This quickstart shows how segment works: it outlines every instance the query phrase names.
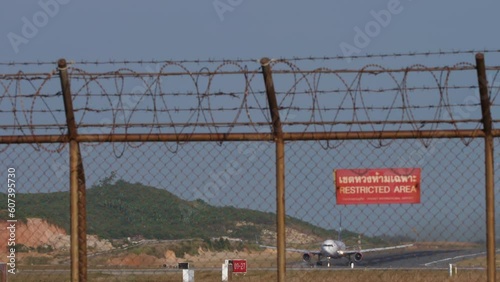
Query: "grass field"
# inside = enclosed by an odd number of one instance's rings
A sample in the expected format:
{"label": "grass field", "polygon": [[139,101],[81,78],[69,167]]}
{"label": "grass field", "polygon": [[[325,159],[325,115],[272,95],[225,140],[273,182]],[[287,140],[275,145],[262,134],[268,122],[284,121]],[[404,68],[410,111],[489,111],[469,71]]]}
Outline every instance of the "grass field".
{"label": "grass field", "polygon": [[[317,282],[326,281],[385,281],[389,282],[404,281],[486,281],[486,257],[479,257],[457,263],[458,271],[456,276],[450,277],[447,269],[402,270],[392,269],[371,269],[359,268],[355,269],[341,268],[326,269],[322,268],[306,268],[299,270],[288,269],[286,275],[286,281],[313,281]],[[195,281],[221,281],[221,270],[199,270],[203,268],[212,268],[217,269],[226,258],[243,256],[251,262],[251,266],[254,270],[250,269],[246,275],[234,276],[232,281],[276,281],[276,270],[257,270],[257,268],[276,268],[275,252],[270,250],[240,253],[224,252],[208,252],[195,256],[186,255],[185,259],[195,268]],[[112,266],[104,264],[99,265],[95,263],[106,261],[114,256],[107,255],[96,260],[92,259],[89,268],[94,269],[88,273],[88,281],[104,281],[108,282],[117,281],[159,282],[166,281],[182,281],[182,270],[166,269],[156,265],[144,266],[136,266],[128,265]],[[9,275],[9,281],[26,281],[49,282],[70,281],[69,265],[22,265],[20,274]],[[125,271],[130,270],[147,269],[143,273],[126,275],[122,273],[115,275],[94,272],[96,268],[115,269]],[[301,261],[301,253],[290,253],[287,257],[287,261]],[[426,245],[424,249],[447,249],[442,245]],[[458,248],[462,246],[453,245],[448,247]],[[497,262],[497,267],[500,267],[500,263]]]}
{"label": "grass field", "polygon": [[[447,270],[427,270],[423,271],[417,270],[345,270],[327,271],[305,270],[303,271],[288,271],[286,275],[286,281],[294,282],[305,281],[313,281],[317,282],[328,281],[341,281],[345,282],[354,281],[371,281],[375,282],[379,281],[390,282],[410,281],[423,282],[442,282],[450,281],[457,282],[486,281],[486,275],[485,271],[474,271],[468,270],[460,271],[455,277],[449,277]],[[100,274],[93,273],[89,274],[88,281],[106,281],[145,282],[149,281],[153,282],[182,281],[182,272],[180,271],[155,275],[121,275],[117,276]],[[46,282],[69,281],[69,275],[65,274],[29,275],[18,274],[14,275],[9,275],[9,280],[14,282],[19,281],[27,282],[31,281]],[[276,281],[276,272],[272,271],[253,271],[243,275],[234,275],[231,281],[245,281],[249,282],[272,281]],[[195,271],[195,281],[212,282],[221,281],[221,273],[218,271]]]}

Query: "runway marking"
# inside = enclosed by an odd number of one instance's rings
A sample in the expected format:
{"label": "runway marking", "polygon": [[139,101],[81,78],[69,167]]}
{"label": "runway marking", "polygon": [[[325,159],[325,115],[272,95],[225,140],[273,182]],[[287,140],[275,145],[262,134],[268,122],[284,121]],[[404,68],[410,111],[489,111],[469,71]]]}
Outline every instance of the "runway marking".
{"label": "runway marking", "polygon": [[[451,260],[459,259],[468,257],[472,257],[474,256],[486,254],[486,252],[482,252],[478,253],[470,254],[466,255],[462,255],[448,258],[435,261],[429,262],[430,263],[425,263],[424,266],[428,266],[432,264],[434,264]],[[497,253],[500,249],[497,249],[496,251]]]}

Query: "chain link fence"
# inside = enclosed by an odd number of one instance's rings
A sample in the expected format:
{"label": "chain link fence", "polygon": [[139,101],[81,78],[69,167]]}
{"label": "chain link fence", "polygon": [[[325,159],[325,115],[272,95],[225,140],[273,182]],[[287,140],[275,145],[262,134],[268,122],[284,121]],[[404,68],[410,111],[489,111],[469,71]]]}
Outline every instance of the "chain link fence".
{"label": "chain link fence", "polygon": [[[382,281],[446,279],[449,263],[461,269],[457,278],[475,281],[494,280],[496,266],[490,267],[496,250],[490,236],[498,232],[498,224],[487,227],[498,213],[488,203],[488,188],[496,195],[499,188],[488,186],[488,161],[485,157],[485,137],[500,135],[496,130],[484,130],[485,118],[481,105],[475,62],[456,63],[456,55],[471,56],[470,51],[445,54],[406,54],[369,58],[353,58],[349,65],[340,58],[299,58],[262,61],[262,67],[273,66],[269,78],[253,60],[150,62],[77,62],[48,73],[54,63],[2,63],[0,110],[0,149],[3,159],[4,188],[1,194],[1,256],[11,281],[181,281],[186,262],[198,281],[220,281],[222,266],[227,260],[246,259],[247,274],[232,276],[233,281],[279,281],[330,280],[332,275],[346,281],[366,280],[366,272],[349,271],[350,256],[316,263],[321,246],[327,239],[340,240],[351,250],[359,251],[405,245],[407,247],[363,253],[363,259],[355,262],[354,269],[367,270]],[[421,194],[419,204],[373,204],[337,205],[333,171],[338,168],[421,168]],[[492,128],[497,122],[498,66],[486,67]],[[284,160],[277,154],[280,140],[284,142]],[[499,51],[486,51],[486,55],[497,59]],[[280,191],[280,169],[284,175],[284,189]],[[433,63],[440,60],[453,64],[440,66]],[[417,64],[420,60],[428,60],[429,65]],[[16,67],[22,67],[24,72],[12,72]],[[280,219],[286,223],[280,230]],[[277,105],[270,99],[275,94]],[[63,80],[66,71],[70,80]],[[377,64],[365,62],[377,59]],[[276,127],[280,122],[282,133]]]}

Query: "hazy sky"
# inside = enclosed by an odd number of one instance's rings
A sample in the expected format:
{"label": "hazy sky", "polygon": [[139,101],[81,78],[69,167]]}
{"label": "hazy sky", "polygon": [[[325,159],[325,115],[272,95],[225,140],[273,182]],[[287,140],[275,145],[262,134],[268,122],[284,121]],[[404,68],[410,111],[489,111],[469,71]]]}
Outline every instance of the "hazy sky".
{"label": "hazy sky", "polygon": [[[500,38],[498,34],[500,2],[491,0],[473,1],[426,1],[422,0],[346,1],[273,1],[251,0],[167,1],[106,1],[40,0],[36,1],[3,1],[0,5],[0,51],[0,62],[20,61],[54,61],[62,57],[72,60],[123,60],[152,59],[156,60],[179,59],[223,59],[272,57],[355,55],[418,51],[486,49],[500,49]],[[334,195],[323,196],[315,199],[326,207],[326,211],[310,204],[315,209],[321,209],[320,220],[314,211],[303,213],[300,199],[288,202],[290,213],[317,224],[326,223],[328,228],[335,228],[339,218],[331,217],[328,200]],[[334,152],[330,152],[320,177],[321,183],[311,182],[320,187],[324,193],[332,193],[331,172]],[[304,187],[296,183],[289,185],[289,190],[304,193]],[[350,206],[344,216],[354,219],[356,209]],[[446,226],[439,226],[442,230],[438,235],[448,236],[454,230],[446,230]],[[426,234],[434,232],[436,227],[429,225],[422,228]],[[395,213],[418,208],[390,208]],[[483,225],[472,227],[472,232],[484,229]],[[375,214],[370,207],[367,211],[368,219]],[[406,233],[414,226],[410,224],[402,228]],[[481,199],[475,199],[475,207],[482,205]],[[385,160],[387,166],[393,165],[395,161]],[[422,217],[432,217],[433,213],[424,213]],[[481,215],[481,211],[475,210],[471,214]],[[354,161],[346,164],[351,166],[358,163]],[[432,210],[432,205],[427,205],[427,209]],[[379,163],[370,162],[374,167]],[[436,167],[430,166],[431,171]]]}
{"label": "hazy sky", "polygon": [[[341,46],[353,45],[355,54],[437,50],[497,48],[500,44],[498,34],[500,2],[492,0],[474,1],[426,1],[422,0],[346,1],[273,1],[251,0],[167,1],[104,1],[40,0],[36,1],[3,1],[0,5],[0,15],[2,22],[0,29],[0,61],[53,60],[62,57],[78,60],[113,59],[171,59],[216,58],[244,58],[339,55],[343,53]],[[357,30],[369,32],[368,40],[355,42]]]}

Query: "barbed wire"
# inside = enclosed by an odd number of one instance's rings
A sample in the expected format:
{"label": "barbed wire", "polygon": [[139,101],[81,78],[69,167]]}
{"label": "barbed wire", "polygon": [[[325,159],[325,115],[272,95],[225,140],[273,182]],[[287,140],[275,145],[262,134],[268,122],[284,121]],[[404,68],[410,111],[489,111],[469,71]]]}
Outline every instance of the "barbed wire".
{"label": "barbed wire", "polygon": [[[449,65],[432,62],[396,66],[370,62],[359,67],[337,68],[316,61],[327,62],[338,58],[312,58],[273,59],[270,64],[284,134],[302,133],[304,139],[285,139],[288,158],[273,157],[275,111],[272,116],[260,63],[242,60],[204,61],[192,65],[193,61],[150,61],[155,66],[134,65],[130,61],[74,64],[68,69],[74,118],[82,147],[77,149],[81,165],[77,179],[97,183],[92,190],[121,188],[123,193],[112,193],[120,205],[115,206],[106,201],[97,206],[115,208],[123,215],[121,202],[124,189],[158,187],[193,203],[180,210],[181,218],[173,220],[193,227],[201,208],[211,204],[271,211],[275,202],[273,184],[276,179],[272,166],[287,163],[287,201],[291,207],[286,216],[307,215],[302,219],[316,224],[331,216],[331,210],[319,217],[314,208],[328,205],[332,195],[327,178],[331,181],[332,167],[415,167],[426,169],[427,201],[404,210],[399,208],[344,207],[354,220],[354,230],[359,234],[379,234],[381,230],[390,230],[390,234],[402,234],[421,228],[414,241],[426,233],[438,234],[430,240],[475,241],[479,230],[484,234],[490,225],[463,226],[460,221],[464,212],[454,206],[468,206],[469,218],[484,218],[484,193],[472,188],[485,183],[481,167],[492,170],[476,158],[483,144],[476,139],[483,127],[483,115],[475,64],[458,60]],[[60,153],[69,149],[68,119],[72,122],[64,105],[61,79],[50,64],[39,63],[41,71],[24,70],[0,75],[0,140],[9,140],[0,142],[0,150],[12,164],[23,164],[29,174],[28,192],[66,191],[69,185],[80,184],[66,176],[74,172],[74,162]],[[487,71],[493,125],[500,123],[498,95],[500,90],[498,79],[500,66],[488,66]],[[200,141],[202,135],[231,137],[238,143],[224,144],[223,138],[203,139],[207,143],[185,143]],[[78,201],[79,221],[85,222],[85,200]],[[34,141],[18,141],[25,144],[11,148],[18,137],[40,137]],[[156,211],[151,217],[154,221],[142,222],[140,229],[164,216]],[[252,147],[242,144],[250,134],[258,145]],[[86,238],[87,230],[79,225],[78,238]],[[81,240],[79,255],[86,257],[85,241]],[[134,217],[128,212],[127,221],[143,221],[142,216]],[[376,217],[384,226],[366,226]],[[112,184],[116,170],[119,174],[121,185]],[[412,140],[396,140],[395,133],[401,133]],[[311,187],[317,191],[316,196],[303,192]],[[83,164],[88,165],[89,174],[83,175]],[[448,137],[451,131],[455,140],[435,139]],[[225,231],[239,236],[222,223]],[[409,215],[403,219],[392,217],[400,214]],[[247,225],[246,218],[239,218],[241,225]],[[323,133],[322,138],[306,137]],[[109,261],[126,259],[113,256]],[[348,138],[367,139],[348,142]],[[127,246],[136,240],[128,237]],[[127,185],[143,183],[144,187]],[[455,56],[453,52],[439,55]],[[421,53],[407,56],[425,56]]]}
{"label": "barbed wire", "polygon": [[485,49],[481,50],[475,49],[468,50],[444,50],[421,52],[403,52],[397,53],[375,54],[366,54],[346,56],[340,56],[308,57],[295,57],[291,59],[296,61],[305,60],[322,60],[320,61],[329,60],[361,59],[380,58],[390,58],[407,57],[430,56],[436,56],[459,55],[467,54],[486,53],[500,53],[500,49]]}
{"label": "barbed wire", "polygon": [[[278,58],[278,60],[295,61],[312,61],[347,60],[383,58],[417,57],[461,55],[480,53],[500,53],[500,49],[470,49],[468,50],[441,50],[420,52],[422,51],[406,52],[382,53],[365,54],[345,56],[341,55],[331,56],[312,56],[302,57]],[[80,60],[78,61],[74,60],[69,62],[70,64],[75,65],[134,65],[157,64],[177,63],[184,64],[216,64],[228,62],[245,63],[259,63],[261,58],[250,58],[222,59],[208,58],[210,59],[201,59],[181,60],[177,59],[163,60],[147,59],[135,60],[100,60],[88,61]],[[56,65],[56,61],[29,61],[19,62],[12,61],[8,62],[0,62],[0,66],[35,66]]]}
{"label": "barbed wire", "polygon": [[[106,135],[119,134],[185,134],[208,133],[218,134],[245,133],[271,133],[271,117],[259,64],[252,68],[246,64],[255,60],[236,60],[133,61],[94,62],[95,65],[106,64],[123,65],[114,70],[106,71],[87,70],[73,65],[69,70],[76,123],[81,134],[94,133]],[[283,124],[287,132],[362,132],[448,130],[481,130],[482,120],[475,65],[468,62],[460,62],[447,66],[415,64],[396,68],[370,63],[359,68],[345,69],[300,65],[305,58],[271,60],[273,76]],[[29,73],[21,70],[15,73],[0,74],[0,136],[66,135],[66,123],[59,78],[56,72],[50,69],[46,72]],[[500,89],[497,77],[500,70],[500,66],[488,66],[492,108],[500,106],[495,102]],[[378,55],[378,57],[424,56],[466,54],[475,53],[475,50]],[[152,72],[126,65],[157,64]],[[332,60],[340,57],[310,58],[306,60]],[[47,149],[48,145],[37,144],[39,149]],[[471,138],[461,138],[466,145]],[[48,62],[36,62],[37,65],[48,65]],[[500,50],[483,50],[483,52],[500,52]],[[207,65],[192,67],[192,63]],[[18,63],[26,67],[31,63]]]}

